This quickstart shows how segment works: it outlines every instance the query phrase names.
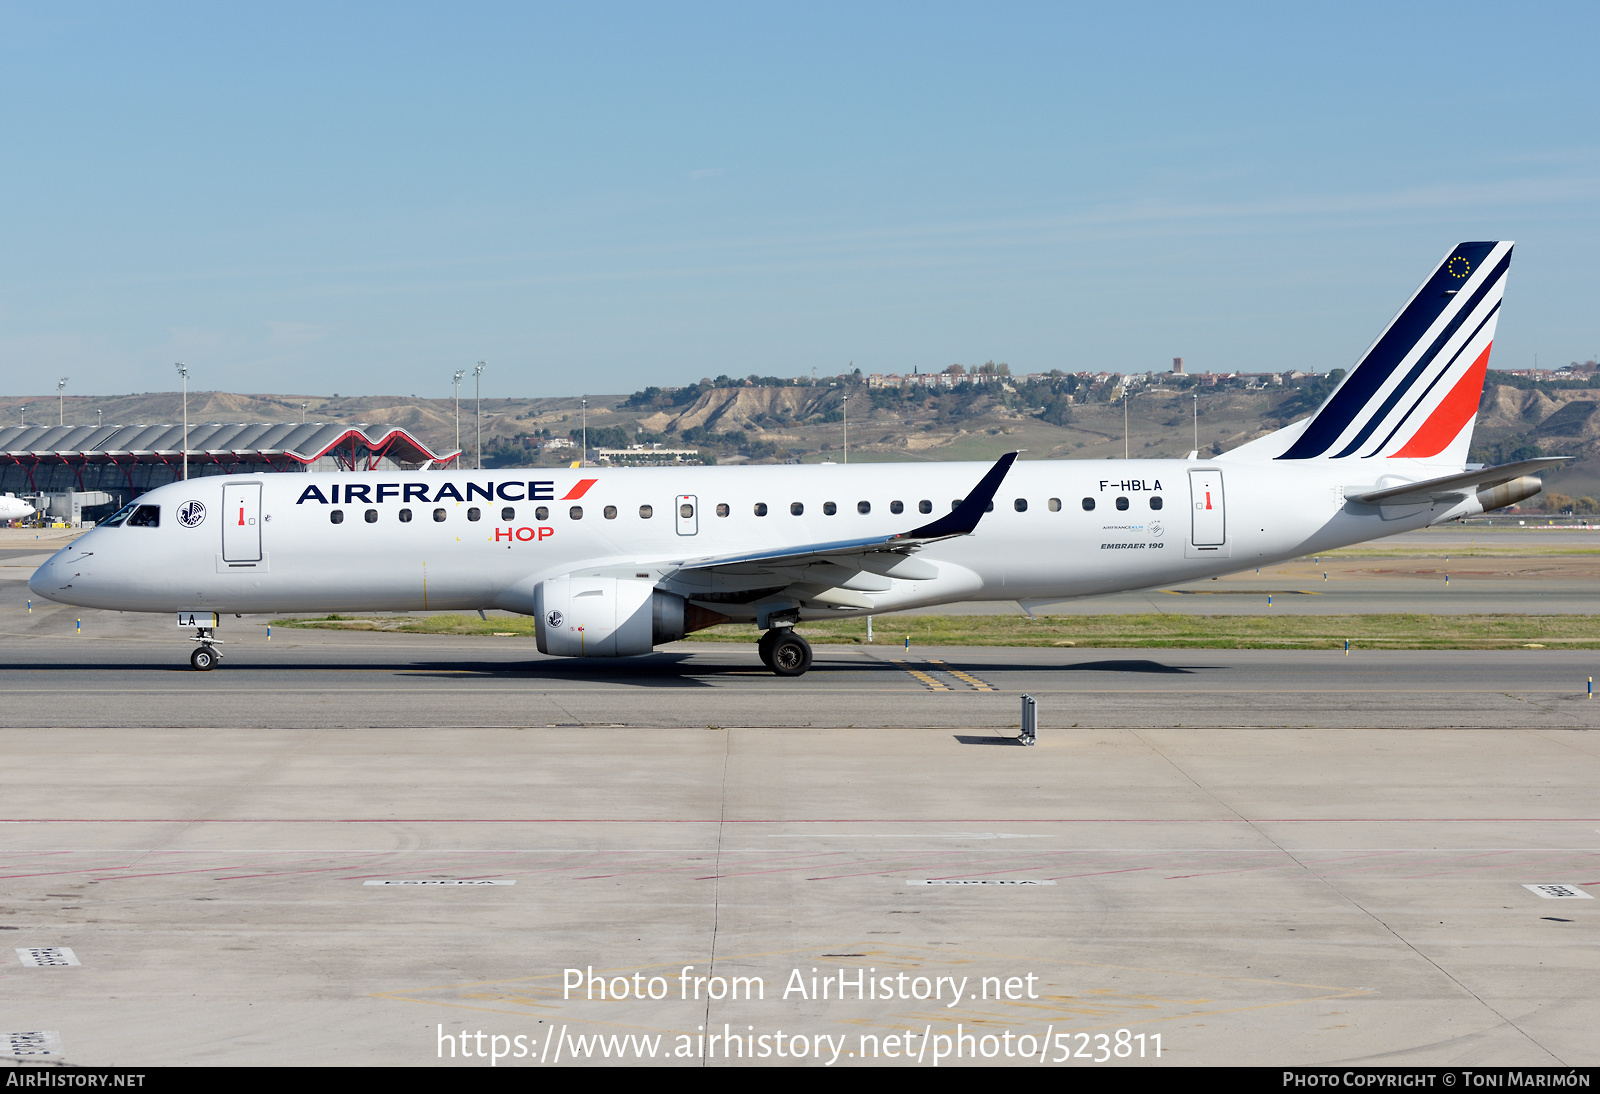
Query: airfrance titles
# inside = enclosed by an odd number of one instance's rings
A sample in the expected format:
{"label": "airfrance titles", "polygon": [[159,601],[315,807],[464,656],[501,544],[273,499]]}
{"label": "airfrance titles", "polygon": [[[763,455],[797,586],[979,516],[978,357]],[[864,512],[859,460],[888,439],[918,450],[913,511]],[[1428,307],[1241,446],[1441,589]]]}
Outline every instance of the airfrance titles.
{"label": "airfrance titles", "polygon": [[[487,502],[503,501],[555,500],[555,481],[517,481],[498,482],[452,482],[360,483],[331,484],[326,492],[318,485],[308,485],[297,500],[296,505],[311,501],[323,504],[377,504],[392,500],[400,503],[453,501],[466,503],[478,497]],[[585,480],[573,488],[562,500],[580,497],[595,480]]]}

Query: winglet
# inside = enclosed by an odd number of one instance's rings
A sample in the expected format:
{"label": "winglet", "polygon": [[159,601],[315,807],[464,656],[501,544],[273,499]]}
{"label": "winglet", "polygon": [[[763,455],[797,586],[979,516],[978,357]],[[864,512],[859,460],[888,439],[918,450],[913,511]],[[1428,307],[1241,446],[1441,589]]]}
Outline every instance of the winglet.
{"label": "winglet", "polygon": [[936,539],[970,534],[975,530],[1010,468],[1017,458],[1018,452],[1010,452],[1002,456],[967,497],[950,513],[935,521],[894,538],[898,540],[916,539],[921,540]]}

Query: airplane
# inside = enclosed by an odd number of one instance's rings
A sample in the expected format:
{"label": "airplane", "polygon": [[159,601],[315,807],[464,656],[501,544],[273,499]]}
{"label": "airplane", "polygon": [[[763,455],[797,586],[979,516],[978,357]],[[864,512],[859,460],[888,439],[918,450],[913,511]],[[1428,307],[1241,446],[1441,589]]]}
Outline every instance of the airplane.
{"label": "airplane", "polygon": [[813,656],[796,623],[967,601],[1045,602],[1182,583],[1287,560],[1497,509],[1539,493],[1538,471],[1560,464],[1560,456],[1477,468],[1466,462],[1509,265],[1512,242],[1464,242],[1451,249],[1319,409],[1308,417],[1213,458],[1021,462],[1010,452],[993,464],[947,463],[221,475],[172,483],[147,492],[40,566],[28,585],[38,596],[75,605],[124,611],[173,612],[197,643],[190,662],[203,671],[216,665],[220,616],[230,613],[505,610],[534,616],[540,653],[579,657],[633,657],[718,622],[751,623],[762,661],[778,676],[802,676]]}
{"label": "airplane", "polygon": [[33,519],[38,513],[25,499],[21,499],[9,492],[0,497],[0,522]]}

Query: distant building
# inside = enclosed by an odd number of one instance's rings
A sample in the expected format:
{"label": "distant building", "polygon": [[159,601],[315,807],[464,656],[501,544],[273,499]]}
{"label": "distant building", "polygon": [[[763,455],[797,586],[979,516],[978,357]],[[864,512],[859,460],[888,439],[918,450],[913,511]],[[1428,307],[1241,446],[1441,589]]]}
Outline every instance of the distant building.
{"label": "distant building", "polygon": [[1174,357],[1172,361],[1172,373],[1180,375],[1184,374],[1184,359],[1181,357]]}
{"label": "distant building", "polygon": [[82,503],[76,516],[94,519],[101,515],[80,510],[122,505],[139,494],[182,478],[186,451],[189,478],[262,472],[421,470],[454,466],[459,453],[436,454],[404,430],[388,426],[298,423],[196,424],[189,425],[186,445],[182,425],[121,425],[0,428],[0,490],[32,495],[104,494],[110,501]]}

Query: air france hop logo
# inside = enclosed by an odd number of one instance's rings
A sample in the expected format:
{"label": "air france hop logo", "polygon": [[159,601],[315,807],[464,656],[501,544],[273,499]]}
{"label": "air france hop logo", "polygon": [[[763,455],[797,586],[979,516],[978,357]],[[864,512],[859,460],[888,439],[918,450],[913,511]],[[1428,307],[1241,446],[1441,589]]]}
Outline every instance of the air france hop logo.
{"label": "air france hop logo", "polygon": [[177,518],[180,524],[187,528],[195,528],[204,521],[206,513],[205,506],[197,500],[190,500],[181,505],[177,511]]}
{"label": "air france hop logo", "polygon": [[553,629],[558,629],[562,626],[564,619],[563,615],[559,610],[548,612],[546,619],[548,626]]}

